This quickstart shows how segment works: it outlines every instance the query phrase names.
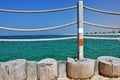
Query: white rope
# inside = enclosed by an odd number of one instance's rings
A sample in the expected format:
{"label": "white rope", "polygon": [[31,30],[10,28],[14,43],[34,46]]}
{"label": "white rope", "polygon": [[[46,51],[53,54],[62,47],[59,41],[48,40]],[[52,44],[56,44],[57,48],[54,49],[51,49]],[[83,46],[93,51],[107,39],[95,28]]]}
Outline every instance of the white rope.
{"label": "white rope", "polygon": [[77,37],[64,37],[62,38],[54,38],[42,39],[0,39],[0,42],[32,42],[45,41],[51,41],[64,40],[75,39]]}
{"label": "white rope", "polygon": [[31,14],[42,13],[55,12],[60,11],[69,10],[77,8],[77,6],[70,6],[72,7],[62,8],[55,9],[45,10],[34,10],[30,11],[20,10],[10,10],[4,9],[0,9],[0,12],[4,12],[15,13],[20,13]]}
{"label": "white rope", "polygon": [[74,25],[75,24],[77,24],[77,22],[73,22],[66,24],[52,27],[47,28],[43,28],[33,29],[25,29],[13,28],[4,27],[0,26],[0,29],[5,30],[17,31],[22,32],[34,32],[41,31],[52,30],[60,28],[62,28]]}
{"label": "white rope", "polygon": [[120,42],[120,38],[113,38],[101,37],[89,37],[85,36],[84,38],[86,39],[90,39],[101,40],[119,40]]}
{"label": "white rope", "polygon": [[97,24],[92,23],[85,21],[84,20],[84,24],[85,24],[96,27],[102,28],[115,29],[120,29],[120,25],[119,27],[115,26],[117,27],[113,26],[110,26]]}
{"label": "white rope", "polygon": [[84,8],[89,10],[102,13],[114,15],[120,15],[120,12],[113,12],[107,11],[96,9],[90,7],[84,6]]}
{"label": "white rope", "polygon": [[[77,24],[77,22],[72,22],[70,23],[58,26],[51,27],[47,28],[43,28],[31,29],[26,29],[12,28],[4,27],[0,26],[0,29],[5,30],[17,31],[22,32],[34,32],[41,31],[52,30],[66,27],[71,26],[75,24]],[[109,26],[96,24],[85,21],[84,20],[84,24],[87,24],[88,25],[97,27],[102,28],[115,29],[120,29],[120,27]]]}
{"label": "white rope", "polygon": [[[58,38],[54,38],[40,39],[0,39],[0,42],[33,42],[46,41],[54,41],[63,40],[76,39],[77,37],[78,36],[74,36],[72,37],[68,37]],[[89,39],[102,40],[119,40],[120,42],[120,38],[114,38],[100,37],[92,37],[84,36],[84,39]]]}
{"label": "white rope", "polygon": [[[0,12],[4,12],[15,13],[19,13],[32,14],[41,13],[54,12],[60,11],[69,10],[77,8],[77,6],[70,6],[72,7],[62,8],[55,9],[45,10],[34,10],[30,11],[24,10],[10,10],[4,9],[0,9]],[[120,12],[113,12],[107,11],[96,9],[90,7],[84,6],[84,8],[89,10],[102,13],[116,15],[120,15]]]}

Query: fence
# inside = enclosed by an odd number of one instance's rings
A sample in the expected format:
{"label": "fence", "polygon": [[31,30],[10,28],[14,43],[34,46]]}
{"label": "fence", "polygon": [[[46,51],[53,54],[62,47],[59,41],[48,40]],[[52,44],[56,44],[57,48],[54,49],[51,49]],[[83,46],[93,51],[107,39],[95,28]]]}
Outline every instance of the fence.
{"label": "fence", "polygon": [[79,55],[78,59],[81,60],[83,60],[84,59],[83,52],[84,54],[83,49],[83,38],[92,39],[108,40],[120,40],[120,38],[113,38],[97,37],[83,37],[83,24],[89,25],[92,26],[101,28],[114,29],[120,29],[120,27],[118,26],[111,26],[96,24],[90,22],[84,21],[83,20],[83,8],[96,12],[107,14],[116,15],[120,15],[120,12],[112,12],[108,11],[100,10],[85,6],[83,6],[83,1],[79,1],[77,6],[73,6],[65,8],[61,8],[48,10],[40,10],[30,11],[18,10],[14,10],[0,9],[0,12],[16,13],[25,14],[33,14],[44,13],[55,12],[68,10],[75,9],[77,8],[78,12],[77,10],[78,14],[77,15],[78,20],[73,22],[62,25],[55,26],[46,28],[30,29],[26,29],[12,28],[0,26],[0,29],[5,30],[17,31],[22,32],[34,32],[41,31],[52,30],[62,28],[71,26],[75,24],[79,25],[78,26],[77,32],[78,30],[78,35],[73,37],[55,38],[45,39],[0,39],[0,41],[21,41],[19,42],[26,41],[44,41],[59,40],[64,40],[78,38],[78,47],[79,51],[78,49],[79,54],[77,55]]}

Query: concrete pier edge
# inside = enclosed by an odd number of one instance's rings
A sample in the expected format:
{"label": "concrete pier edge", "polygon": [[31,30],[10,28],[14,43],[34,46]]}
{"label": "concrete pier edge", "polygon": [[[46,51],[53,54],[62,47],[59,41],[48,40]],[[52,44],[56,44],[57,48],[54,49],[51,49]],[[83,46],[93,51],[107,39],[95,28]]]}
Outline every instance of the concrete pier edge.
{"label": "concrete pier edge", "polygon": [[[55,59],[49,58],[44,59],[39,61],[28,61],[24,59],[20,59],[12,60],[5,62],[0,62],[0,80],[109,80],[111,79],[116,80],[120,80],[120,58],[113,57],[109,56],[100,56],[97,60],[89,59],[84,60],[86,61],[77,62],[72,58],[68,58],[67,61],[56,61]],[[114,74],[112,73],[113,71],[114,73]],[[110,59],[110,63],[109,61]]]}

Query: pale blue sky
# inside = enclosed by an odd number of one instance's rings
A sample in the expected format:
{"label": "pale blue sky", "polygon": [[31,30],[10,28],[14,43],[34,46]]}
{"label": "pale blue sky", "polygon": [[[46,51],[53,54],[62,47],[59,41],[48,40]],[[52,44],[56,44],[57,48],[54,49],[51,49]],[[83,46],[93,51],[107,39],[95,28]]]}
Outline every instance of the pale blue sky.
{"label": "pale blue sky", "polygon": [[[0,13],[0,26],[10,27],[17,28],[35,28],[46,27],[50,27],[56,25],[61,25],[67,23],[74,22],[72,21],[77,21],[77,11],[75,8],[74,10],[64,11],[51,13],[35,14],[25,14],[7,13]],[[0,0],[0,8],[3,9],[11,9],[28,10],[39,10],[50,9],[61,8],[68,7],[76,5],[79,0]],[[98,23],[96,24],[113,25],[120,25],[120,16],[114,15],[108,15],[100,13],[94,12],[84,9],[84,20],[91,22]],[[87,6],[99,9],[111,11],[118,12],[120,12],[120,0],[84,0],[84,5]],[[18,32],[10,31],[0,30],[0,35],[33,35],[50,34],[74,34],[78,32],[76,30],[77,26],[78,25],[75,25],[68,28],[66,28],[55,30],[47,31],[27,33],[25,32]],[[107,31],[107,29],[96,28],[84,25],[84,30],[85,32],[98,31]]]}

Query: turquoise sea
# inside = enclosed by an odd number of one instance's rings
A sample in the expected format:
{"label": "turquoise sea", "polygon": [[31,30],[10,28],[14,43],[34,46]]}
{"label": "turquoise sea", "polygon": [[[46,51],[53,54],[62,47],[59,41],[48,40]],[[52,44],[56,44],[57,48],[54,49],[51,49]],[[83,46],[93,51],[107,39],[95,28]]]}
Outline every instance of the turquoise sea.
{"label": "turquoise sea", "polygon": [[[66,60],[67,57],[73,57],[77,56],[78,51],[77,50],[77,44],[76,39],[72,39],[72,40],[53,41],[37,42],[0,42],[0,62],[5,61],[16,59],[24,59],[22,58],[29,60],[34,60],[38,61],[45,58],[54,58],[58,60]],[[100,56],[112,56],[119,57],[120,59],[120,41],[108,40],[100,40],[84,39],[84,54],[86,58],[91,58],[96,59]],[[61,37],[74,36],[72,35],[41,35],[37,36],[33,35],[34,36],[0,36],[1,39],[27,39],[48,38],[57,38]],[[99,37],[120,37],[120,35],[96,35],[93,36]],[[92,36],[94,35],[87,35],[88,36]]]}

